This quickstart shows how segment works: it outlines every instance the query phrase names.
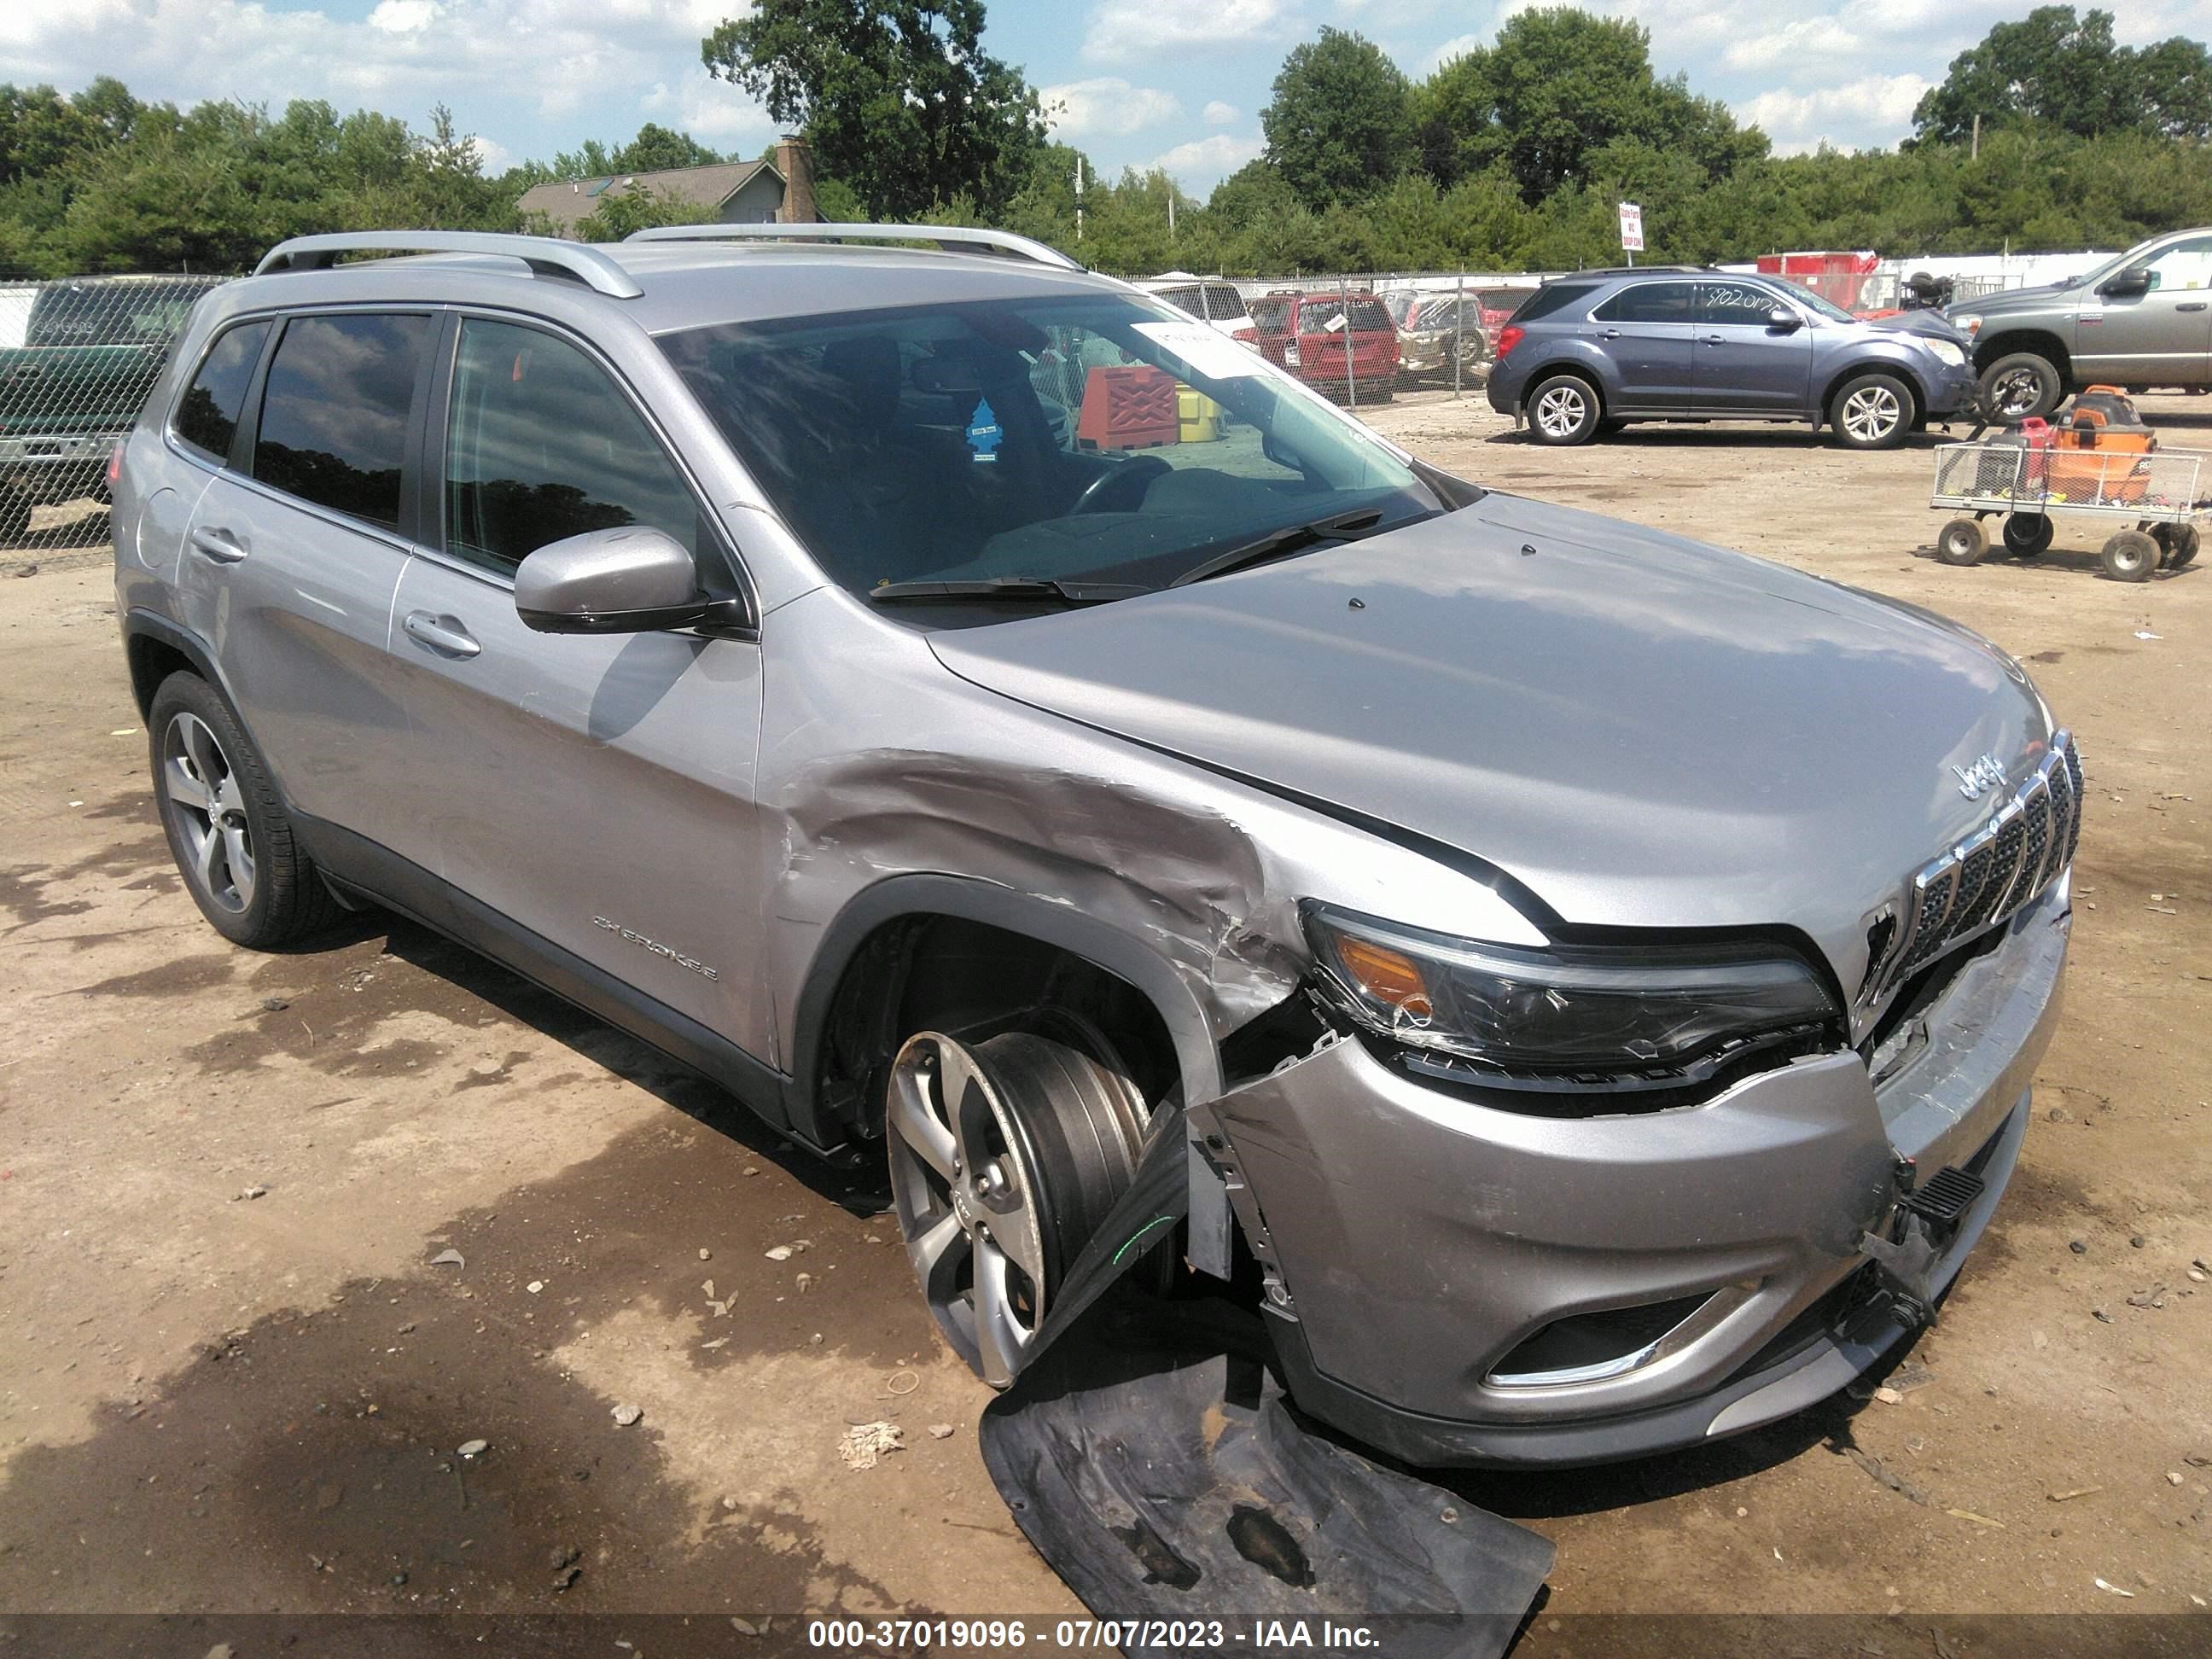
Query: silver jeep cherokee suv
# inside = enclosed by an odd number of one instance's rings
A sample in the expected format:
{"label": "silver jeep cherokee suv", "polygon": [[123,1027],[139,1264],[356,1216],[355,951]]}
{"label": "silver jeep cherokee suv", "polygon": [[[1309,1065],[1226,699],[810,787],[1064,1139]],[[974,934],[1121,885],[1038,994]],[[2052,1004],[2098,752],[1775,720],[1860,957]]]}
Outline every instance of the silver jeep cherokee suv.
{"label": "silver jeep cherokee suv", "polygon": [[[1534,1465],[1627,1456],[1765,1423],[1835,1390],[1926,1317],[1999,1201],[2028,1120],[2028,1083],[2056,1018],[2082,781],[2074,750],[2016,661],[1965,629],[1894,602],[1644,528],[1475,488],[1418,462],[1207,326],[1034,245],[980,232],[815,226],[687,228],[609,247],[438,233],[303,238],[202,303],[117,465],[118,605],[166,830],[199,908],[233,941],[271,947],[372,901],[465,941],[718,1079],[782,1133],[825,1152],[880,1144],[922,1292],[951,1345],[995,1384],[1020,1370],[1069,1266],[1148,1146],[1188,1157],[1188,1215],[1162,1255],[1238,1287],[1264,1310],[1286,1379],[1308,1410],[1411,1461]],[[1182,387],[1221,411],[1178,430]]]}

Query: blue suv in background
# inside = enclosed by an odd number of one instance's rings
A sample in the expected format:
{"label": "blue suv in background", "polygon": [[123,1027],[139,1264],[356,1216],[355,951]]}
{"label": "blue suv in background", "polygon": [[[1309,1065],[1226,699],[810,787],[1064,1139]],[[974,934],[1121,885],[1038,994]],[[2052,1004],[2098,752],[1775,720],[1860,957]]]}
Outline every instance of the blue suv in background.
{"label": "blue suv in background", "polygon": [[1844,447],[1888,449],[1931,419],[1973,413],[1979,394],[1966,337],[1935,311],[1918,311],[1869,322],[1792,283],[1680,265],[1579,272],[1540,287],[1499,333],[1487,394],[1492,408],[1525,422],[1537,443],[1577,445],[1636,421],[1800,421],[1828,427]]}

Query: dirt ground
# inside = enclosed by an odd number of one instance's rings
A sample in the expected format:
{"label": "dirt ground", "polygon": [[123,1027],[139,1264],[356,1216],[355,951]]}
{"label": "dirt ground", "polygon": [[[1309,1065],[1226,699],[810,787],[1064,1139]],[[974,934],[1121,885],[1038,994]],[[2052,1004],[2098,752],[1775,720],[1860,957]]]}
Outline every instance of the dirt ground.
{"label": "dirt ground", "polygon": [[[326,951],[269,957],[232,950],[201,922],[175,876],[148,799],[145,744],[122,670],[104,552],[0,556],[0,1610],[201,1613],[202,1653],[227,1614],[267,1611],[1079,1613],[1075,1601],[1017,1534],[975,1453],[981,1390],[934,1338],[868,1172],[822,1169],[645,1049],[435,938],[368,917]],[[1896,1399],[1852,1400],[1687,1455],[1543,1478],[1462,1477],[1467,1495],[1558,1541],[1549,1602],[1522,1646],[1540,1652],[1549,1615],[1686,1612],[2197,1612],[2212,1601],[2212,1287],[2190,1273],[2212,1250],[2212,743],[2199,700],[2212,684],[2212,571],[2203,565],[2131,586],[2100,576],[2090,534],[2067,526],[2042,559],[1954,569],[1932,561],[1927,445],[1867,458],[1815,445],[1801,428],[1664,428],[1569,453],[1525,445],[1480,403],[1425,394],[1364,415],[1415,451],[1470,477],[1734,545],[1951,613],[2022,656],[2081,744],[2091,786],[2066,1019],[2037,1081],[2036,1120],[2013,1188],[1942,1319],[1891,1379]],[[857,1472],[836,1451],[848,1424],[895,1421],[907,1448]],[[2212,443],[2203,401],[2150,401],[2170,446]]]}

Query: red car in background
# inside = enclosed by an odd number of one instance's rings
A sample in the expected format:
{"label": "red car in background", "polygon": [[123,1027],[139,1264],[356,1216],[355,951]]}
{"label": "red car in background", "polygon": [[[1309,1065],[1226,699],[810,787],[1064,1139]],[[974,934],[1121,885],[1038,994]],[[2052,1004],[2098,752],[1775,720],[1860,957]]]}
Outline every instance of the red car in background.
{"label": "red car in background", "polygon": [[1249,302],[1261,354],[1310,386],[1333,397],[1387,402],[1394,396],[1400,355],[1397,329],[1383,301],[1371,293],[1274,293]]}
{"label": "red car in background", "polygon": [[1534,287],[1517,286],[1514,287],[1483,287],[1474,291],[1481,308],[1481,325],[1493,349],[1499,331],[1519,307],[1535,290]]}

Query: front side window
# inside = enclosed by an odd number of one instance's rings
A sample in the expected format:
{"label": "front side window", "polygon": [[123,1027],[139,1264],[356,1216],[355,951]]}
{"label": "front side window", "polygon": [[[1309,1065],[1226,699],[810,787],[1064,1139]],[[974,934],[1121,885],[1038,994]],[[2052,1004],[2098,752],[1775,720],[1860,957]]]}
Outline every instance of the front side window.
{"label": "front side window", "polygon": [[1595,309],[1592,317],[1600,321],[1639,324],[1688,324],[1691,316],[1691,284],[1680,283],[1640,283],[1621,290]]}
{"label": "front side window", "polygon": [[258,320],[233,327],[219,337],[204,358],[199,369],[177,406],[173,425],[177,438],[217,464],[228,464],[248,386],[272,324]]}
{"label": "front side window", "polygon": [[593,530],[641,524],[663,531],[696,555],[701,540],[697,501],[657,436],[603,369],[576,346],[538,330],[473,318],[464,322],[454,368],[445,462],[447,550],[489,568],[510,574],[526,555],[550,543]]}
{"label": "front side window", "polygon": [[661,349],[830,578],[863,597],[888,583],[987,581],[1004,578],[1112,585],[1127,592],[1164,586],[1210,558],[1272,532],[1350,512],[1362,532],[1440,511],[1438,501],[1395,453],[1219,331],[1138,295],[974,301],[695,328],[660,337]]}
{"label": "front side window", "polygon": [[1702,325],[1730,325],[1765,328],[1770,326],[1770,313],[1784,303],[1778,295],[1753,283],[1708,283],[1698,284],[1696,321]]}
{"label": "front side window", "polygon": [[251,471],[258,481],[311,502],[392,530],[398,525],[410,410],[434,327],[429,316],[345,313],[292,318],[278,342],[266,380]]}
{"label": "front side window", "polygon": [[2204,289],[2212,284],[2212,238],[2194,238],[2176,244],[2164,250],[2148,263],[2151,292]]}

